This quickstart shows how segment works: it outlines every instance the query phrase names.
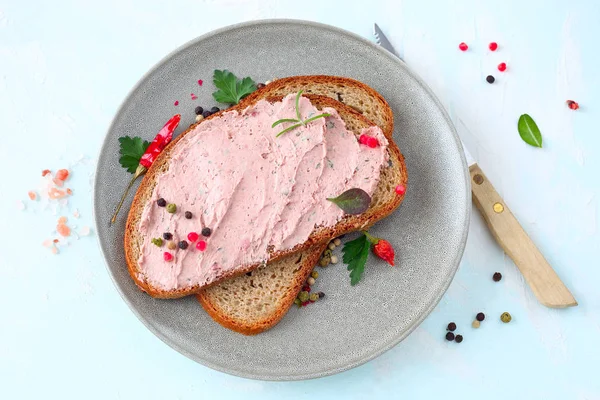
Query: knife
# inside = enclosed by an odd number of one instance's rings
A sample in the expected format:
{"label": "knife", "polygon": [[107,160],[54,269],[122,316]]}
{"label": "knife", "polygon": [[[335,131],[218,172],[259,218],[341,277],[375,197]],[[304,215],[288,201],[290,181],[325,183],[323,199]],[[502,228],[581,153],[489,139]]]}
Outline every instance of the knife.
{"label": "knife", "polygon": [[[491,232],[498,243],[514,262],[519,269],[538,300],[545,306],[553,308],[563,308],[576,306],[577,302],[570,292],[546,260],[514,216],[504,201],[494,188],[465,146],[461,141],[471,176],[472,199],[486,222]],[[374,34],[377,44],[399,58],[401,58],[377,24],[374,24]]]}

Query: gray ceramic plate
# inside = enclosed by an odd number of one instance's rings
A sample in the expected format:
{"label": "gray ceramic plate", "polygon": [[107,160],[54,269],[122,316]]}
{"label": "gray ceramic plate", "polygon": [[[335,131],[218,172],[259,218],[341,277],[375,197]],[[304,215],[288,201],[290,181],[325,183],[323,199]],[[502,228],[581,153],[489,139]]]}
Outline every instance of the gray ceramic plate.
{"label": "gray ceramic plate", "polygon": [[[95,181],[94,206],[99,241],[111,275],[123,298],[146,326],[167,344],[190,358],[217,370],[250,378],[274,380],[293,380],[320,377],[355,367],[381,354],[405,338],[435,307],[453,278],[465,246],[470,208],[470,192],[466,166],[458,138],[446,113],[426,85],[399,60],[367,40],[333,27],[303,21],[270,20],[242,24],[222,29],[193,40],[169,55],[143,77],[125,100],[115,117],[100,153]],[[392,106],[395,117],[395,139],[406,158],[409,174],[409,185],[406,199],[398,211],[372,229],[374,233],[389,240],[396,249],[398,265],[393,268],[371,258],[361,283],[351,288],[347,270],[340,264],[321,270],[317,287],[328,295],[325,300],[299,310],[294,307],[276,327],[260,335],[247,337],[230,331],[213,322],[194,298],[175,300],[155,300],[137,289],[127,271],[122,243],[125,219],[132,195],[128,199],[116,225],[109,227],[111,215],[130,176],[118,164],[118,137],[125,135],[140,136],[150,140],[167,119],[177,112],[183,115],[177,134],[193,121],[195,105],[212,106],[212,71],[226,68],[241,76],[251,76],[258,81],[301,74],[325,74],[351,77],[366,83],[381,93]],[[312,355],[310,363],[299,363],[308,353]],[[192,91],[200,98],[191,101]],[[198,78],[205,81],[201,88],[197,83]]]}

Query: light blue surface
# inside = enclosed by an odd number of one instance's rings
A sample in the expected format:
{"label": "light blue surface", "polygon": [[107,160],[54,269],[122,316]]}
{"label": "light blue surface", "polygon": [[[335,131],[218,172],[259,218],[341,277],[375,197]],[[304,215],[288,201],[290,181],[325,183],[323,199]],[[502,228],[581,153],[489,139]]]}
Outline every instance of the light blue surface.
{"label": "light blue surface", "polygon": [[[28,398],[147,399],[325,398],[600,399],[597,364],[600,359],[600,238],[598,232],[600,181],[600,137],[597,126],[600,116],[600,58],[598,49],[600,5],[597,1],[504,1],[495,3],[463,0],[444,5],[434,1],[352,1],[306,2],[217,0],[169,2],[128,0],[96,2],[23,2],[0,0],[0,114],[2,121],[0,207],[3,225],[0,235],[1,251],[0,399]],[[91,161],[75,166],[70,186],[75,191],[69,209],[78,208],[82,218],[69,220],[80,227],[92,225],[90,176],[103,136],[118,105],[140,76],[168,52],[190,39],[221,26],[252,19],[277,17],[307,19],[328,23],[370,38],[372,22],[377,21],[410,65],[429,84],[449,111],[460,133],[485,172],[580,303],[577,308],[553,311],[538,304],[510,259],[500,250],[475,211],[464,259],[454,282],[434,312],[407,340],[372,362],[336,376],[304,382],[278,383],[245,380],[216,372],[190,361],[162,343],[141,324],[123,302],[109,279],[94,236],[81,238],[55,256],[39,244],[53,232],[58,217],[27,199],[26,191],[37,188],[40,170],[64,168],[84,154]],[[544,149],[533,149],[521,141],[515,128],[518,115],[527,112],[536,120],[544,136]],[[455,321],[466,340],[459,345],[443,341],[446,323]],[[477,311],[488,314],[479,331],[469,326]],[[514,321],[505,326],[497,318],[504,311],[511,312]],[[581,109],[573,112],[564,105],[567,98],[579,101]],[[501,61],[508,62],[509,70],[502,74],[494,68]],[[501,45],[496,53],[489,52],[486,45],[493,40]],[[499,284],[490,279],[496,270],[505,276]],[[471,47],[465,54],[456,49],[462,40]],[[489,86],[483,78],[492,72],[498,80]],[[26,204],[26,211],[16,209],[19,199]],[[307,337],[319,352],[318,338]],[[298,363],[310,363],[310,353]]]}

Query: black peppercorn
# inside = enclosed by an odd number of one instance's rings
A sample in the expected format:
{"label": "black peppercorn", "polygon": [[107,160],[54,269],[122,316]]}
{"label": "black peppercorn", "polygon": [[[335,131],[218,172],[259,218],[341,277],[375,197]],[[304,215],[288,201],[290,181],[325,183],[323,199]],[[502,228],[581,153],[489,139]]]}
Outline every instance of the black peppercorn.
{"label": "black peppercorn", "polygon": [[445,340],[451,341],[455,340],[455,336],[454,333],[450,332],[447,332],[445,338],[447,339]]}
{"label": "black peppercorn", "polygon": [[318,295],[320,299],[324,298],[325,297],[325,293],[323,292],[318,292]]}
{"label": "black peppercorn", "polygon": [[206,227],[204,228],[203,228],[201,232],[202,236],[208,237],[210,236],[212,232],[210,228]]}
{"label": "black peppercorn", "polygon": [[502,278],[502,274],[498,272],[495,272],[493,275],[493,279],[495,282],[499,282]]}
{"label": "black peppercorn", "polygon": [[456,343],[461,343],[463,340],[463,336],[459,334],[460,335],[456,335],[455,340]]}
{"label": "black peppercorn", "polygon": [[202,114],[203,117],[206,118],[210,116],[211,114],[212,113],[208,110],[204,110]]}
{"label": "black peppercorn", "polygon": [[259,89],[266,87],[264,86],[267,86],[263,83],[259,83],[256,85],[258,90]]}
{"label": "black peppercorn", "polygon": [[485,319],[485,314],[481,312],[476,315],[476,320],[481,322],[482,321]]}
{"label": "black peppercorn", "polygon": [[192,217],[192,213],[190,211],[186,211],[184,214],[185,218],[187,219],[191,219]]}
{"label": "black peppercorn", "polygon": [[171,240],[173,236],[172,233],[168,232],[164,232],[163,234],[163,238],[166,240]]}
{"label": "black peppercorn", "polygon": [[198,115],[202,115],[204,110],[203,111],[203,107],[199,106],[198,105],[195,109],[195,114]]}
{"label": "black peppercorn", "polygon": [[491,84],[495,82],[495,78],[491,75],[489,75],[486,77],[486,81]]}
{"label": "black peppercorn", "polygon": [[455,330],[457,327],[455,323],[453,322],[452,322],[448,324],[447,329],[449,331],[455,331]]}
{"label": "black peppercorn", "polygon": [[219,108],[215,106],[216,107],[212,107],[210,110],[211,114],[213,114],[220,111],[220,109]]}
{"label": "black peppercorn", "polygon": [[157,205],[161,207],[165,207],[167,204],[166,200],[163,198],[159,198],[157,201]]}
{"label": "black peppercorn", "polygon": [[188,248],[188,242],[184,240],[183,240],[179,242],[178,245],[179,248],[184,250]]}

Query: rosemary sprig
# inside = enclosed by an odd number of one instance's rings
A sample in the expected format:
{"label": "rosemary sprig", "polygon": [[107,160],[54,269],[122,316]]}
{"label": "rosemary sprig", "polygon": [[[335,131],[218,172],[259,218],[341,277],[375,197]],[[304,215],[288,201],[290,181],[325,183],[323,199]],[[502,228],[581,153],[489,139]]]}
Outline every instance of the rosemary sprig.
{"label": "rosemary sprig", "polygon": [[303,91],[301,90],[296,94],[295,105],[297,119],[287,118],[281,119],[276,121],[272,124],[272,128],[280,124],[285,123],[296,123],[284,129],[275,136],[278,137],[288,132],[301,126],[305,126],[306,124],[315,120],[319,118],[323,118],[331,115],[327,113],[323,113],[304,120],[302,118],[299,107],[299,102],[301,95]]}

